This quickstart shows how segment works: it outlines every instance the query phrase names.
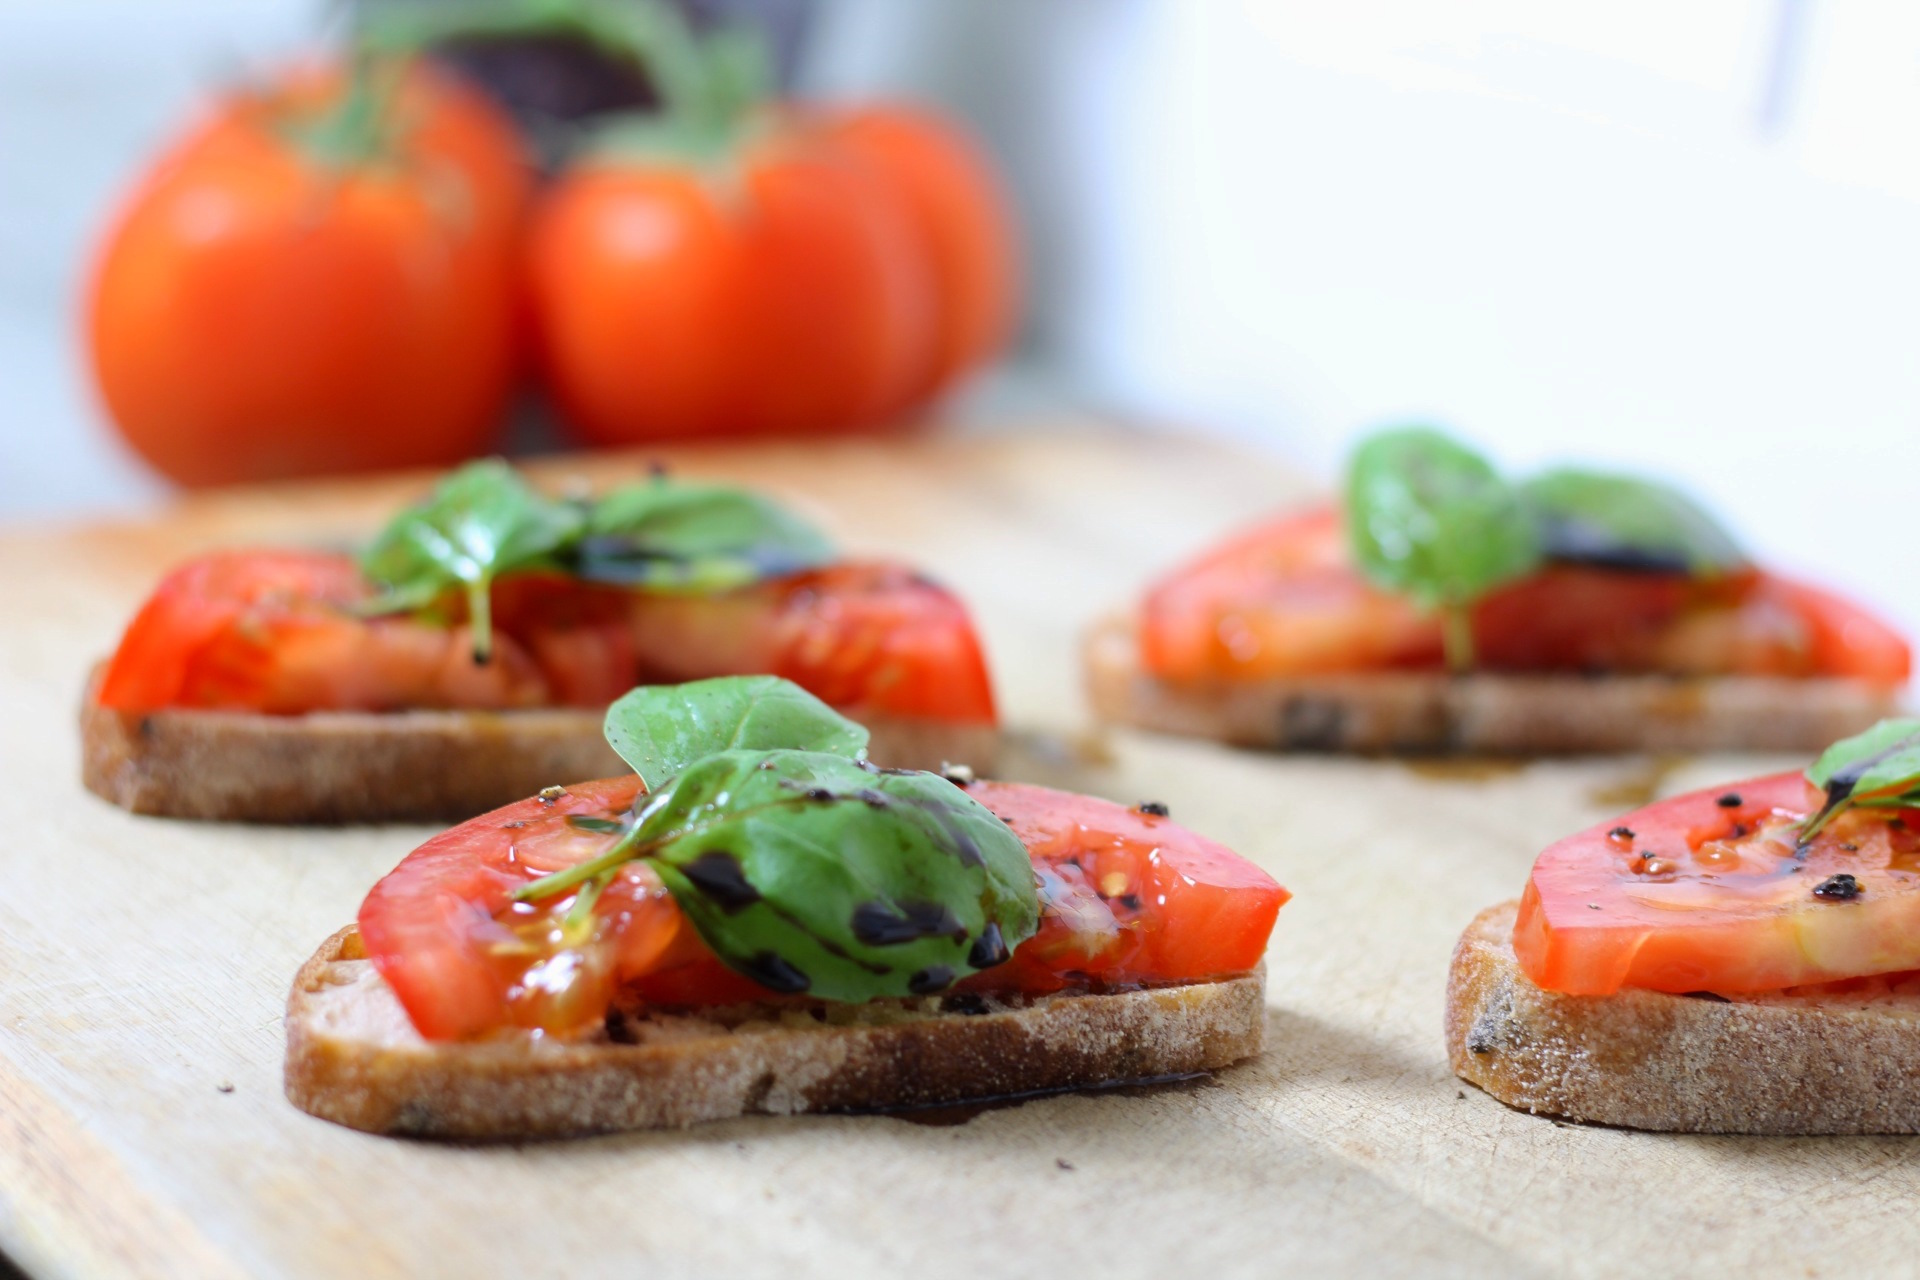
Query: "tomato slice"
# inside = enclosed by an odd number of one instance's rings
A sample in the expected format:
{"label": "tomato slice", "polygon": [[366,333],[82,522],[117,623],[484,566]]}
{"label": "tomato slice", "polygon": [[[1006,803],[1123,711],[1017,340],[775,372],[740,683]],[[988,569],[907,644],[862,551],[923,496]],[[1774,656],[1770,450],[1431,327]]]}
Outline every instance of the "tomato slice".
{"label": "tomato slice", "polygon": [[[1523,969],[1543,989],[1602,996],[1626,986],[1671,992],[1742,992],[1770,990],[1920,968],[1920,813],[1855,808],[1837,817],[1804,850],[1796,847],[1798,824],[1822,800],[1819,792],[1798,773],[1786,773],[1671,798],[1560,841],[1540,854],[1523,897],[1513,939]],[[1834,891],[1830,876],[1853,876],[1857,897]]]}
{"label": "tomato slice", "polygon": [[1106,988],[1204,980],[1252,970],[1263,954],[1277,914],[1290,895],[1263,870],[1219,844],[1186,830],[1168,817],[1094,798],[1035,786],[982,781],[967,788],[970,795],[1009,824],[1028,849],[1041,885],[1042,924],[1005,965],[976,974],[960,984],[968,989],[1033,993],[1082,986]]}
{"label": "tomato slice", "polygon": [[772,655],[767,670],[797,683],[835,707],[850,708],[856,720],[863,711],[952,721],[994,723],[996,716],[990,680],[978,638],[959,598],[922,575],[900,565],[862,562],[837,565],[782,580],[772,628]]}
{"label": "tomato slice", "polygon": [[683,917],[656,877],[636,863],[600,896],[589,929],[577,938],[567,938],[564,919],[576,900],[573,894],[536,905],[512,903],[513,891],[534,879],[593,857],[614,837],[573,827],[568,818],[618,819],[642,788],[637,776],[572,785],[558,798],[519,801],[451,829],[422,845],[376,885],[359,910],[358,925],[367,953],[424,1037],[436,1039],[468,1038],[511,1026],[564,1032],[603,1018],[616,982],[625,974],[647,971],[660,962],[682,930]]}
{"label": "tomato slice", "polygon": [[[1707,580],[1667,573],[1556,563],[1483,597],[1471,614],[1477,663],[1492,671],[1660,672],[1687,675],[1847,676],[1891,685],[1906,681],[1910,665],[1907,645],[1887,624],[1836,596],[1752,569]],[[1259,526],[1161,580],[1145,596],[1138,629],[1146,669],[1170,681],[1265,678],[1398,668],[1438,669],[1443,660],[1440,622],[1405,598],[1373,588],[1352,566],[1339,510],[1325,506]]]}
{"label": "tomato slice", "polygon": [[319,553],[272,551],[224,551],[200,557],[168,573],[132,620],[106,669],[98,695],[103,706],[144,711],[182,702],[194,660],[225,633],[260,630],[274,619],[323,614],[362,598],[366,589],[356,568],[348,557]]}
{"label": "tomato slice", "polygon": [[[560,798],[518,802],[446,831],[415,850],[368,895],[357,918],[365,949],[423,1036],[434,1039],[472,1038],[517,1028],[564,1035],[597,1028],[616,998],[673,1006],[708,1006],[781,998],[727,968],[709,951],[646,865],[633,863],[594,905],[590,920],[569,937],[565,918],[577,900],[570,894],[535,905],[512,903],[513,890],[531,880],[593,857],[617,836],[574,826],[569,818],[616,819],[640,791],[638,779],[629,777],[569,786]],[[1042,928],[1004,965],[969,978],[961,987],[976,991],[1048,993],[1070,987],[1109,989],[1200,980],[1248,971],[1258,963],[1286,892],[1259,868],[1168,820],[1111,803],[1036,787],[980,782],[969,793],[1008,822],[1029,848],[1043,891]]]}
{"label": "tomato slice", "polygon": [[1356,574],[1348,563],[1343,522],[1337,509],[1321,508],[1260,525],[1157,582],[1145,596],[1139,631],[1142,660],[1149,671],[1168,680],[1239,679],[1439,664],[1442,652],[1440,626],[1408,601],[1373,588]]}
{"label": "tomato slice", "polygon": [[1904,684],[1911,674],[1911,652],[1908,643],[1890,625],[1847,600],[1819,588],[1769,576],[1768,589],[1805,622],[1811,633],[1811,659],[1814,669],[1823,674],[1849,676],[1886,684]]}
{"label": "tomato slice", "polygon": [[99,695],[102,705],[132,712],[182,705],[293,715],[315,710],[492,709],[554,705],[602,708],[635,685],[735,674],[779,673],[848,712],[992,724],[996,712],[984,657],[966,610],[955,596],[901,565],[849,562],[710,595],[650,595],[547,573],[511,574],[494,585],[494,659],[475,664],[463,603],[453,597],[429,615],[366,618],[354,610],[371,593],[349,557],[314,553],[232,552],[203,557],[170,574],[138,613],[109,664]]}

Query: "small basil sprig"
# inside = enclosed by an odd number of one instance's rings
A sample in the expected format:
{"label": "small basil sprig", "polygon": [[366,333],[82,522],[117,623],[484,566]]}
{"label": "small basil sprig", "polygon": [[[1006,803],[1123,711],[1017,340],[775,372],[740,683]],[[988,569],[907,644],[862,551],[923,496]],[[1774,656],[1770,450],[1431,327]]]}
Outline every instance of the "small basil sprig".
{"label": "small basil sprig", "polygon": [[1732,537],[1705,509],[1675,489],[1655,481],[1576,468],[1555,468],[1513,486],[1479,453],[1432,428],[1408,427],[1381,432],[1363,441],[1350,462],[1346,494],[1349,538],[1356,564],[1371,581],[1441,612],[1447,663],[1457,671],[1473,664],[1471,605],[1489,591],[1529,574],[1548,560],[1650,572],[1683,572],[1706,578],[1740,569],[1747,561]]}
{"label": "small basil sprig", "polygon": [[476,662],[485,663],[491,655],[491,583],[504,572],[552,562],[579,534],[586,518],[576,504],[549,501],[528,487],[511,467],[496,458],[467,464],[442,480],[427,501],[404,511],[387,526],[362,558],[362,572],[383,591],[368,607],[371,613],[403,612],[423,608],[451,588],[464,591],[468,604]]}
{"label": "small basil sprig", "polygon": [[1522,498],[1536,520],[1546,558],[1629,570],[1681,573],[1709,577],[1739,570],[1747,559],[1728,531],[1700,505],[1673,487],[1644,478],[1565,467],[1553,469],[1526,480],[1521,487]]}
{"label": "small basil sprig", "polygon": [[[972,972],[1001,963],[1037,928],[1039,906],[1030,859],[1012,830],[958,787],[934,774],[876,769],[861,758],[866,733],[791,686],[776,692],[764,676],[657,688],[624,700],[619,747],[630,761],[673,775],[638,800],[617,841],[599,857],[521,887],[517,900],[542,900],[578,888],[566,921],[566,936],[579,936],[600,893],[626,863],[646,858],[711,949],[729,966],[773,990],[845,1001],[936,993]],[[729,742],[761,743],[785,733],[820,749],[738,749]]]}
{"label": "small basil sprig", "polygon": [[1803,824],[1800,835],[1801,843],[1810,840],[1839,814],[1852,807],[1920,807],[1920,719],[1886,719],[1862,733],[1831,745],[1805,773],[1809,781],[1826,792],[1823,807]]}
{"label": "small basil sprig", "polygon": [[824,564],[834,557],[833,547],[817,529],[759,495],[718,486],[681,484],[662,476],[614,490],[596,502],[550,500],[535,491],[506,463],[493,459],[467,464],[443,479],[426,501],[406,510],[389,523],[362,558],[362,571],[381,593],[365,607],[372,615],[425,609],[453,589],[465,593],[473,631],[475,661],[486,663],[491,653],[491,583],[509,571],[543,568],[644,591],[705,593],[723,591]]}
{"label": "small basil sprig", "polygon": [[1346,494],[1349,535],[1360,569],[1376,585],[1412,596],[1422,607],[1440,610],[1448,665],[1461,670],[1473,664],[1470,604],[1491,589],[1532,572],[1543,556],[1534,523],[1515,492],[1484,457],[1431,428],[1409,427],[1378,433],[1361,444],[1350,464]]}
{"label": "small basil sprig", "polygon": [[833,559],[834,548],[819,530],[758,494],[716,486],[681,484],[659,476],[653,481],[616,490],[594,505],[571,556],[571,570],[586,579],[663,591],[714,592],[816,567]]}
{"label": "small basil sprig", "polygon": [[603,722],[606,740],[650,788],[657,788],[701,758],[726,750],[785,748],[829,753],[851,759],[861,756],[869,741],[869,732],[791,681],[765,675],[717,678],[671,686],[638,686],[611,705]]}

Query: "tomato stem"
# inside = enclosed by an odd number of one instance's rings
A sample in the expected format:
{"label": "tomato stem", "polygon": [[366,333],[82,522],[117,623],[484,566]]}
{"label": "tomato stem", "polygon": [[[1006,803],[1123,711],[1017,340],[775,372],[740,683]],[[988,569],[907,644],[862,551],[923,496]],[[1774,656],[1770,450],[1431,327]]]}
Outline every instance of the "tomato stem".
{"label": "tomato stem", "polygon": [[364,47],[357,49],[349,60],[344,88],[338,101],[321,109],[314,117],[290,119],[282,128],[284,135],[317,163],[333,170],[360,168],[382,156],[391,145],[394,122],[393,104],[404,73],[399,58]]}
{"label": "tomato stem", "polygon": [[609,16],[608,26],[625,33],[621,45],[646,74],[662,102],[659,114],[613,117],[595,131],[592,146],[599,151],[665,152],[707,161],[727,156],[752,113],[773,95],[773,65],[763,32],[745,24],[696,33],[678,9],[662,0],[641,0]]}

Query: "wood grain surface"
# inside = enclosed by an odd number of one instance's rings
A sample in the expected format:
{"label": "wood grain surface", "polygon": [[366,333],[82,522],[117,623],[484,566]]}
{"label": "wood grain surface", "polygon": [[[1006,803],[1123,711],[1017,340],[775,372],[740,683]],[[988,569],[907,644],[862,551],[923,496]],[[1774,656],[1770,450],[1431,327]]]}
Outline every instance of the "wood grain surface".
{"label": "wood grain surface", "polygon": [[[1307,488],[1272,465],[1219,446],[1068,426],[1014,435],[748,452],[664,452],[676,469],[759,484],[808,507],[855,549],[898,551],[955,585],[977,608],[1020,745],[1009,773],[1170,804],[1177,819],[1254,857],[1294,890],[1269,950],[1269,1053],[1203,1084],[1032,1101],[945,1126],[881,1116],[744,1120],[677,1133],[468,1148],[373,1138],[302,1115],[280,1097],[281,1007],[295,968],[427,829],[310,830],[226,827],[131,817],[80,790],[74,712],[82,680],[159,571],[190,551],[237,542],[341,543],[364,535],[420,478],[195,499],[150,522],[0,533],[0,782],[13,817],[0,847],[0,1245],[34,1276],[705,1276],[862,1277],[1667,1274],[1906,1275],[1919,1251],[1920,1145],[1902,1139],[1776,1140],[1655,1136],[1558,1124],[1512,1112],[1449,1075],[1439,1035],[1446,963],[1455,936],[1480,907],[1516,892],[1534,853],[1552,838],[1655,794],[1777,765],[1764,758],[1438,766],[1247,755],[1196,743],[1086,732],[1074,659],[1078,629],[1158,570],[1245,518],[1299,498]],[[543,463],[541,475],[606,481],[641,471],[644,457]]]}

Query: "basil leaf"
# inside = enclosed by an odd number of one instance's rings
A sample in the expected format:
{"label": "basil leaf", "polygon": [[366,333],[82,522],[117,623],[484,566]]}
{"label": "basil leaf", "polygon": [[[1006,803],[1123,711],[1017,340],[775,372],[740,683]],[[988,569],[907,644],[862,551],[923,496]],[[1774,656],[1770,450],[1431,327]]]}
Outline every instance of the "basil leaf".
{"label": "basil leaf", "polygon": [[1039,908],[1030,858],[1012,830],[958,788],[933,774],[883,771],[836,755],[797,751],[727,751],[704,758],[681,773],[641,809],[634,840],[653,846],[652,864],[709,947],[731,968],[775,990],[841,1001],[933,994],[975,971],[1001,962],[1036,929]]}
{"label": "basil leaf", "polygon": [[466,464],[442,480],[427,501],[403,511],[382,532],[362,558],[362,571],[385,592],[371,607],[378,612],[394,612],[424,607],[449,588],[463,588],[467,596],[477,661],[485,662],[491,653],[490,586],[494,578],[510,570],[551,561],[580,532],[584,519],[578,505],[549,501],[530,489],[512,468],[496,458]]}
{"label": "basil leaf", "polygon": [[1665,484],[1636,477],[1560,467],[1531,478],[1522,485],[1522,496],[1537,522],[1548,558],[1633,570],[1690,573],[1704,578],[1743,568],[1747,559],[1730,534],[1712,515],[1685,494]]}
{"label": "basil leaf", "polygon": [[1868,730],[1831,745],[1805,773],[1811,783],[1826,790],[1825,805],[1802,827],[1801,840],[1808,840],[1859,797],[1868,797],[1897,788],[1904,790],[1920,781],[1920,719],[1884,719]]}
{"label": "basil leaf", "polygon": [[824,535],[805,521],[757,494],[718,486],[680,484],[663,478],[613,491],[593,507],[573,557],[574,571],[582,578],[666,592],[715,592],[823,565],[834,558],[834,549]]}
{"label": "basil leaf", "polygon": [[787,748],[857,758],[868,744],[869,732],[794,683],[765,675],[717,678],[671,686],[641,686],[614,701],[605,718],[605,736],[616,752],[655,790],[700,758],[725,750]]}
{"label": "basil leaf", "polygon": [[1533,571],[1542,555],[1533,523],[1518,495],[1482,456],[1432,428],[1408,427],[1378,433],[1362,443],[1350,462],[1347,484],[1347,515],[1349,536],[1359,568],[1376,585],[1411,596],[1424,606],[1446,611],[1448,658],[1457,668],[1471,662],[1471,635],[1465,608],[1488,590]]}

